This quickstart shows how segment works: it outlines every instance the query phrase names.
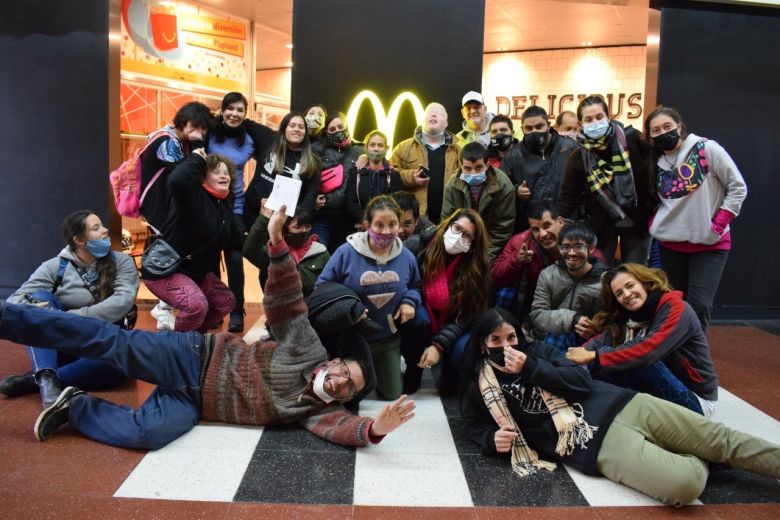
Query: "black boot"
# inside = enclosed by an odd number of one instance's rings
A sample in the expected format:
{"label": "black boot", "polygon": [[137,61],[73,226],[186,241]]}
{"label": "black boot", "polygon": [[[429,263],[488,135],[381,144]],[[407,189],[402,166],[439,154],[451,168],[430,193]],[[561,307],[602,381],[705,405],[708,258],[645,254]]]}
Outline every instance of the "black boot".
{"label": "black boot", "polygon": [[32,371],[25,374],[8,376],[0,380],[0,393],[8,397],[15,397],[32,393],[34,393],[39,389]]}
{"label": "black boot", "polygon": [[245,312],[243,307],[232,310],[230,314],[230,318],[228,328],[228,332],[242,332],[244,329],[244,318]]}
{"label": "black boot", "polygon": [[35,379],[40,390],[40,392],[43,408],[49,407],[58,397],[62,392],[62,386],[54,370],[52,369],[42,369],[35,373]]}

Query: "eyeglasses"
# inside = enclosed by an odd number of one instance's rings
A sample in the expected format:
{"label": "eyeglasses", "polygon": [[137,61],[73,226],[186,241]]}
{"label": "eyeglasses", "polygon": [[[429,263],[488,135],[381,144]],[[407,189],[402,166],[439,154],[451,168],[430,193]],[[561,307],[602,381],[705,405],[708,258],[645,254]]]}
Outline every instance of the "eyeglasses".
{"label": "eyeglasses", "polygon": [[573,250],[574,252],[581,253],[587,252],[588,248],[588,245],[583,243],[577,243],[575,244],[563,244],[559,246],[559,250],[564,253],[567,253]]}
{"label": "eyeglasses", "polygon": [[339,374],[342,378],[347,379],[347,384],[346,386],[349,397],[354,397],[357,393],[357,389],[355,384],[352,379],[350,371],[345,361],[341,360],[338,366]]}
{"label": "eyeglasses", "polygon": [[453,222],[450,227],[450,231],[451,230],[456,234],[460,234],[467,241],[472,244],[476,237],[471,233],[465,230],[461,225],[456,222]]}

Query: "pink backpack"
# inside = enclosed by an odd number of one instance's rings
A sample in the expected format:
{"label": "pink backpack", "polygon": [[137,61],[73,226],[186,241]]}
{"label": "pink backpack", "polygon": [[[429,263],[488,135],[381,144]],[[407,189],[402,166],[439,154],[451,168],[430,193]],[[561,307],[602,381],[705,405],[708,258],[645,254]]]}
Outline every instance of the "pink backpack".
{"label": "pink backpack", "polygon": [[131,156],[110,173],[109,179],[117,211],[120,215],[135,218],[141,217],[140,208],[147,193],[151,187],[166,168],[159,169],[147,185],[142,194],[140,190],[142,175],[141,177],[142,155],[149,146],[158,137],[164,134],[169,136],[173,139],[177,139],[176,135],[167,128],[163,128],[150,135],[146,145],[142,148],[136,149]]}

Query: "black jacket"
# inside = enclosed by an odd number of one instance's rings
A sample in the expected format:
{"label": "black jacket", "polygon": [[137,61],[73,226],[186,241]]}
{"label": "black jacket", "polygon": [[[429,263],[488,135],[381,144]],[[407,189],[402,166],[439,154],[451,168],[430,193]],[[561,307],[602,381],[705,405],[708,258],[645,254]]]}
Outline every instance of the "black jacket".
{"label": "black jacket", "polygon": [[[261,199],[269,196],[272,191],[276,174],[268,171],[265,166],[268,160],[267,156],[263,161],[259,161],[254,176],[245,193],[244,218],[247,229],[251,228],[259,215]],[[301,190],[298,200],[298,206],[303,208],[312,214],[319,190],[320,180],[318,174],[308,178],[303,179]],[[285,157],[284,176],[293,177],[288,171],[293,171],[300,160],[301,152],[288,149]]]}
{"label": "black jacket", "polygon": [[[183,257],[196,252],[191,259],[182,261],[177,272],[184,274],[198,282],[207,274],[217,268],[221,251],[228,244],[240,250],[243,242],[243,235],[235,221],[233,211],[228,199],[221,200],[208,193],[202,186],[201,173],[206,167],[206,161],[199,155],[193,154],[180,163],[171,173],[167,180],[167,188],[171,195],[171,205],[169,215],[162,229],[162,237]],[[147,272],[142,272],[145,278],[153,279]]]}
{"label": "black jacket", "polygon": [[326,204],[317,211],[317,217],[329,220],[335,220],[342,219],[346,222],[345,213],[347,206],[347,191],[349,178],[355,175],[356,168],[355,164],[359,156],[365,152],[362,143],[355,141],[345,148],[336,148],[321,140],[311,146],[314,152],[321,160],[320,170],[326,170],[341,164],[343,168],[343,181],[340,187],[330,192],[325,194]]}
{"label": "black jacket", "polygon": [[[525,343],[521,348],[528,356],[520,375],[508,374],[495,370],[496,375],[511,413],[528,444],[545,460],[561,460],[586,474],[597,475],[596,460],[605,435],[614,418],[635,395],[634,391],[593,380],[586,368],[568,361],[552,347],[541,342]],[[533,388],[538,386],[566,400],[569,404],[578,403],[582,406],[585,419],[590,426],[598,428],[587,445],[587,449],[575,448],[571,455],[560,457],[554,452],[559,437],[549,412],[539,413],[547,408]],[[474,378],[461,397],[461,410],[469,437],[480,446],[483,454],[496,454],[494,434],[499,429],[482,399],[474,371]],[[521,398],[513,397],[511,390]]]}
{"label": "black jacket", "polygon": [[[613,228],[614,222],[589,188],[584,163],[584,158],[581,148],[576,148],[568,159],[558,200],[558,212],[565,218],[576,216],[582,219],[594,230],[601,244],[607,244],[603,234]],[[648,223],[655,206],[654,190],[651,185],[648,162],[649,158],[649,148],[641,133],[629,125],[624,129],[637,198],[637,206],[626,213],[634,222],[634,229],[642,236],[648,236]]]}
{"label": "black jacket", "polygon": [[524,181],[531,192],[531,199],[526,202],[517,200],[517,215],[515,229],[519,231],[527,229],[528,225],[526,210],[529,203],[535,200],[546,199],[553,200],[553,205],[557,203],[559,193],[568,158],[578,146],[576,142],[570,138],[558,135],[554,130],[550,130],[551,142],[544,151],[532,151],[521,141],[510,149],[503,159],[501,168],[510,178],[515,188]]}
{"label": "black jacket", "polygon": [[399,173],[385,160],[383,170],[374,170],[366,167],[350,175],[347,182],[346,195],[346,208],[351,218],[353,223],[361,223],[364,218],[364,211],[369,200],[376,196],[389,194],[404,189]]}

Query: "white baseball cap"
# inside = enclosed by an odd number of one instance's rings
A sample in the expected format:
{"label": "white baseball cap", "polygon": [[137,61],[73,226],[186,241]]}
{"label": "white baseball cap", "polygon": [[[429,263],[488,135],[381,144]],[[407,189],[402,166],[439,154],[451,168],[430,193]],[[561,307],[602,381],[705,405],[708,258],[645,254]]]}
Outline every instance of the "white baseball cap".
{"label": "white baseball cap", "polygon": [[463,96],[462,101],[462,106],[465,106],[469,102],[477,102],[483,105],[485,104],[482,96],[479,92],[473,91],[469,91]]}

